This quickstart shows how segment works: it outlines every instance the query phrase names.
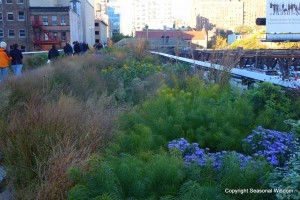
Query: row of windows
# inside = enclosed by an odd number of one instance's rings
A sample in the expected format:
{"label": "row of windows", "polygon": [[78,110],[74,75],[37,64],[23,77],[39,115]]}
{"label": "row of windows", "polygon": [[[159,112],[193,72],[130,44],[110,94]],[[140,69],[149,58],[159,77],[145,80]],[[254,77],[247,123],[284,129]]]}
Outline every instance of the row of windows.
{"label": "row of windows", "polygon": [[[8,38],[15,38],[16,36],[15,30],[13,29],[8,29]],[[24,38],[26,37],[26,33],[25,29],[19,29],[19,38]],[[4,37],[4,33],[3,29],[0,29],[0,38],[3,38]]]}
{"label": "row of windows", "polygon": [[67,40],[67,34],[64,30],[63,32],[51,32],[45,33],[35,32],[34,34],[34,38],[33,36],[34,40],[40,41],[38,40],[43,40],[47,41],[52,40],[56,41],[60,40],[65,41]]}
{"label": "row of windows", "polygon": [[[13,21],[15,20],[14,13],[15,12],[7,12],[6,15],[6,20],[9,21]],[[18,11],[18,21],[25,21],[25,12],[23,11]],[[3,21],[3,14],[4,13],[0,12],[0,21]]]}
{"label": "row of windows", "polygon": [[[13,4],[13,0],[6,0],[4,1],[0,0],[0,4],[2,4],[2,2],[5,2],[7,4]],[[16,3],[20,4],[24,4],[24,0],[17,0]]]}
{"label": "row of windows", "polygon": [[[52,25],[57,26],[55,25],[59,25],[58,24],[57,16],[51,16],[51,19]],[[66,25],[66,16],[60,16],[60,25]],[[43,25],[49,25],[48,18],[48,16],[43,16]]]}

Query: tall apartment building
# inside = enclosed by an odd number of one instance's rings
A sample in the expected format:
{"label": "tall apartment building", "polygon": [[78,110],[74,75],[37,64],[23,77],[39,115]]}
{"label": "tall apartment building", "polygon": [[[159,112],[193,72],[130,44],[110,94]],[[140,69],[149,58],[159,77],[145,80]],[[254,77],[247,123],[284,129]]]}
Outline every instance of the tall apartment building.
{"label": "tall apartment building", "polygon": [[173,26],[172,10],[172,0],[146,0],[148,1],[140,0],[129,0],[121,2],[121,24],[120,28],[122,33],[128,35],[132,35],[136,31],[143,30],[146,26],[150,29],[160,29],[169,28]]}
{"label": "tall apartment building", "polygon": [[240,0],[193,0],[194,10],[192,10],[190,17],[191,21],[189,22],[198,28],[196,29],[202,29],[208,23],[212,24],[216,28],[228,30],[233,30],[237,27],[243,25],[244,11],[244,3]]}
{"label": "tall apartment building", "polygon": [[107,0],[94,0],[95,17],[97,19],[105,20],[107,17]]}
{"label": "tall apartment building", "polygon": [[190,18],[190,23],[195,26],[199,29],[203,28],[203,23],[200,22],[204,20],[214,25],[216,28],[228,30],[235,30],[236,27],[241,26],[254,26],[256,18],[261,17],[266,17],[266,1],[258,0],[193,0],[193,6],[194,8],[191,13]]}
{"label": "tall apartment building", "polygon": [[95,18],[95,43],[99,43],[99,42],[103,43],[107,43],[108,42],[109,34],[109,18],[107,12],[108,8],[107,5],[107,0],[94,0]]}
{"label": "tall apartment building", "polygon": [[266,17],[266,1],[264,0],[243,0],[244,4],[244,21],[243,25],[246,26],[255,26],[256,24],[256,18],[261,18]]}
{"label": "tall apartment building", "polygon": [[120,17],[121,7],[120,0],[109,0],[107,3],[107,12],[109,19],[109,36],[112,37],[112,36],[120,33]]}
{"label": "tall apartment building", "polygon": [[28,50],[31,42],[29,32],[30,28],[29,15],[29,9],[28,0],[0,0],[0,41],[4,41],[10,46],[16,43],[20,46],[23,51]]}

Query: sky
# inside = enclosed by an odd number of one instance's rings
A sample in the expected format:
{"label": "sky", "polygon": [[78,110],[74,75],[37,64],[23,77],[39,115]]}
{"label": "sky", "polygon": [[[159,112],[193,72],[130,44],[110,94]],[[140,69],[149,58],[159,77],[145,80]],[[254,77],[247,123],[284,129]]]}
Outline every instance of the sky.
{"label": "sky", "polygon": [[172,1],[173,7],[173,12],[172,10],[174,17],[187,21],[188,21],[189,13],[189,12],[191,9],[192,0],[174,0]]}

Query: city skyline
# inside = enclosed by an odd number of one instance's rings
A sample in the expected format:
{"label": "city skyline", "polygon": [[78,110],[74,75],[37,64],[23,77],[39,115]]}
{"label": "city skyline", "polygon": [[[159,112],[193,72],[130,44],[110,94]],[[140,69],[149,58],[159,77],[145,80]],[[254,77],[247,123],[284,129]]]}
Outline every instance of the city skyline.
{"label": "city skyline", "polygon": [[208,26],[206,23],[210,24],[215,28],[235,31],[236,27],[245,26],[255,26],[255,19],[261,17],[265,17],[266,13],[266,2],[259,0],[191,0],[181,1],[159,0],[150,0],[146,1],[138,0],[126,0],[128,1],[109,0],[114,2],[118,7],[120,18],[120,32],[126,35],[132,35],[136,31],[143,30],[146,26],[150,29],[161,29],[185,28],[190,27],[199,30]]}

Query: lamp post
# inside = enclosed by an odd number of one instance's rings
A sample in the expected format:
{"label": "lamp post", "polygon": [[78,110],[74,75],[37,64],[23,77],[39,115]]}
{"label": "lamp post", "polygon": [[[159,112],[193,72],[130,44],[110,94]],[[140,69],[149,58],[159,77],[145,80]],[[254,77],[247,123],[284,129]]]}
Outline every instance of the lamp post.
{"label": "lamp post", "polygon": [[148,30],[149,26],[147,24],[145,25],[146,31],[146,38],[148,41]]}

